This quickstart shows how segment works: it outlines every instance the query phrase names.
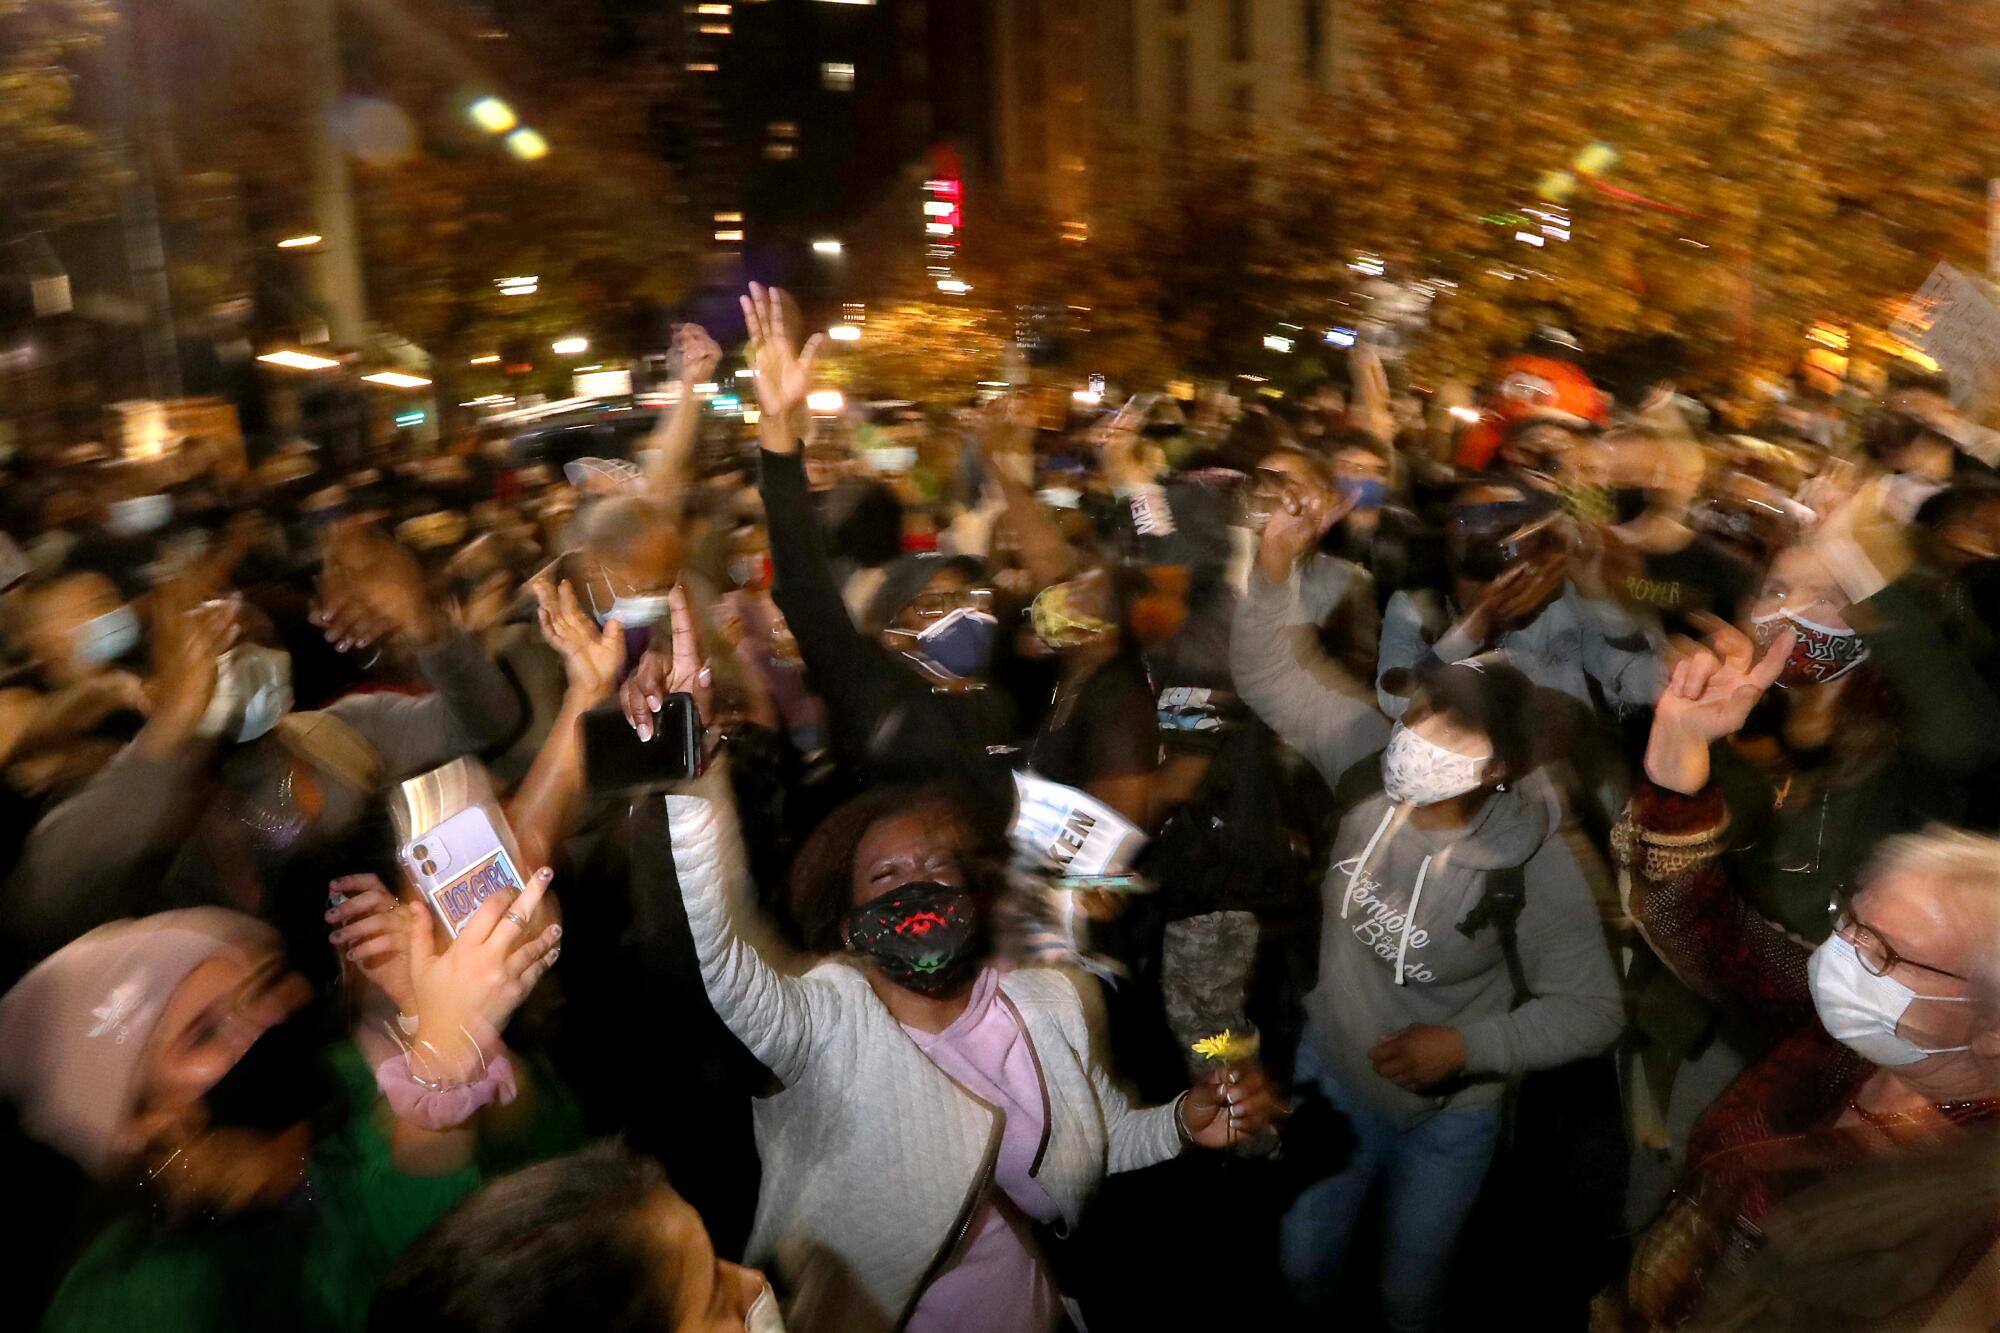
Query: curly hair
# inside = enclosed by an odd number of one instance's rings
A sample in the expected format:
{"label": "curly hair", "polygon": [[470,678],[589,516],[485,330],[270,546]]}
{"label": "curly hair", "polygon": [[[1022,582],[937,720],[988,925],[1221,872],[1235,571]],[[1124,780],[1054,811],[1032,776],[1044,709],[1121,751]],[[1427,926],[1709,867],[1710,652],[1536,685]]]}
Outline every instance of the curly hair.
{"label": "curly hair", "polygon": [[789,883],[790,912],[803,946],[816,953],[833,953],[843,949],[841,923],[853,905],[853,879],[856,858],[863,838],[882,819],[921,813],[935,814],[949,821],[962,833],[961,851],[971,891],[988,908],[1003,888],[1004,842],[962,793],[950,788],[891,786],[872,789],[838,807],[814,829],[792,865]]}

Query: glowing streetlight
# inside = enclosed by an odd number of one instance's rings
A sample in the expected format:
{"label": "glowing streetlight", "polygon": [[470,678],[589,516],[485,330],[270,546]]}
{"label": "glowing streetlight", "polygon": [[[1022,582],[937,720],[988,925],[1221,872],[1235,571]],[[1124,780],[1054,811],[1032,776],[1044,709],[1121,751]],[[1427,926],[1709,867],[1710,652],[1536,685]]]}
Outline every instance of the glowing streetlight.
{"label": "glowing streetlight", "polygon": [[433,383],[429,378],[396,371],[382,371],[362,376],[363,381],[386,387],[398,389],[410,390],[428,387]]}
{"label": "glowing streetlight", "polygon": [[836,239],[822,239],[813,242],[813,249],[815,253],[822,256],[835,257],[840,256],[844,251],[844,246],[842,242]]}
{"label": "glowing streetlight", "polygon": [[475,366],[485,366],[499,364],[503,358],[498,354],[483,354],[469,359],[468,365]]}
{"label": "glowing streetlight", "polygon": [[588,352],[590,345],[588,339],[580,336],[573,336],[554,341],[551,345],[552,351],[561,356],[578,356]]}
{"label": "glowing streetlight", "polygon": [[845,407],[844,395],[840,391],[830,389],[811,392],[808,396],[807,403],[809,411],[818,416],[831,416],[839,414]]}
{"label": "glowing streetlight", "polygon": [[301,234],[282,239],[276,243],[279,249],[291,250],[313,248],[323,243],[323,236],[316,234]]}
{"label": "glowing streetlight", "polygon": [[937,281],[936,286],[939,291],[949,295],[963,295],[969,293],[972,289],[970,284],[960,279],[952,278],[942,278]]}
{"label": "glowing streetlight", "polygon": [[520,120],[509,104],[497,97],[487,96],[474,101],[468,108],[468,115],[475,125],[491,134],[504,135],[517,128]]}
{"label": "glowing streetlight", "polygon": [[550,145],[542,134],[530,128],[523,127],[508,134],[505,140],[506,147],[513,156],[522,161],[536,161],[546,157],[550,151]]}
{"label": "glowing streetlight", "polygon": [[309,371],[332,369],[340,364],[339,360],[292,350],[282,350],[260,355],[257,359],[262,362],[290,369]]}
{"label": "glowing streetlight", "polygon": [[832,341],[850,343],[861,341],[862,336],[862,330],[859,326],[852,324],[839,324],[828,329],[827,335]]}

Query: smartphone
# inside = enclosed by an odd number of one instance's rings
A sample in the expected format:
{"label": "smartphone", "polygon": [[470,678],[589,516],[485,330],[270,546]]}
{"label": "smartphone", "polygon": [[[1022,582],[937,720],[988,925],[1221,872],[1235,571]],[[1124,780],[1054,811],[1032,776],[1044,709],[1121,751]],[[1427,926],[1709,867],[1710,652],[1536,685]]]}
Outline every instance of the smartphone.
{"label": "smartphone", "polygon": [[686,780],[701,773],[702,733],[692,695],[685,693],[668,694],[656,718],[653,739],[642,742],[615,699],[586,713],[582,721],[587,782],[592,793],[622,793]]}
{"label": "smartphone", "polygon": [[454,939],[477,909],[496,892],[520,893],[526,886],[510,848],[513,839],[504,833],[504,820],[498,820],[483,807],[473,806],[457,812],[435,827],[403,844],[402,863]]}

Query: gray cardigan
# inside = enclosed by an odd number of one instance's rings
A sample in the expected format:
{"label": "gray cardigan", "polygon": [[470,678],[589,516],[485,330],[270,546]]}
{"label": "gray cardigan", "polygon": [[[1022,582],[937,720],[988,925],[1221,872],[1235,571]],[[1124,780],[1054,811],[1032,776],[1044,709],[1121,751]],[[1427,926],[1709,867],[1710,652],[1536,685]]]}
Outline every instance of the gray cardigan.
{"label": "gray cardigan", "polygon": [[[744,853],[725,774],[717,768],[679,794],[666,796],[672,852],[707,993],[719,1015],[783,1086],[754,1106],[755,1131],[764,1173],[747,1260],[770,1271],[787,1297],[784,1317],[793,1333],[870,1333],[901,1327],[930,1279],[947,1265],[991,1183],[1005,1115],[946,1075],[909,1039],[856,965],[839,958],[817,961],[801,973],[774,966],[775,949],[755,922]],[[1000,992],[1028,1033],[1043,1087],[1047,1123],[1035,1172],[1072,1227],[1105,1173],[1141,1168],[1175,1156],[1181,1146],[1174,1105],[1136,1111],[1106,1069],[1092,983],[1054,968],[1023,968],[1004,976]]]}

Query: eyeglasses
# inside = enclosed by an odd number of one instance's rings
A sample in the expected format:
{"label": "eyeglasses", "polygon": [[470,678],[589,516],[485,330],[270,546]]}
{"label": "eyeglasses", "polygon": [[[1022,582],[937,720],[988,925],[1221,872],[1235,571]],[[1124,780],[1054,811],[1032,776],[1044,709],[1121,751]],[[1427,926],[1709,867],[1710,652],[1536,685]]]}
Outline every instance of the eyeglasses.
{"label": "eyeglasses", "polygon": [[1886,976],[1898,963],[1961,981],[1971,981],[1963,975],[1898,954],[1877,931],[1859,920],[1850,910],[1843,909],[1835,918],[1835,932],[1845,934],[1852,943],[1865,970],[1877,977]]}

